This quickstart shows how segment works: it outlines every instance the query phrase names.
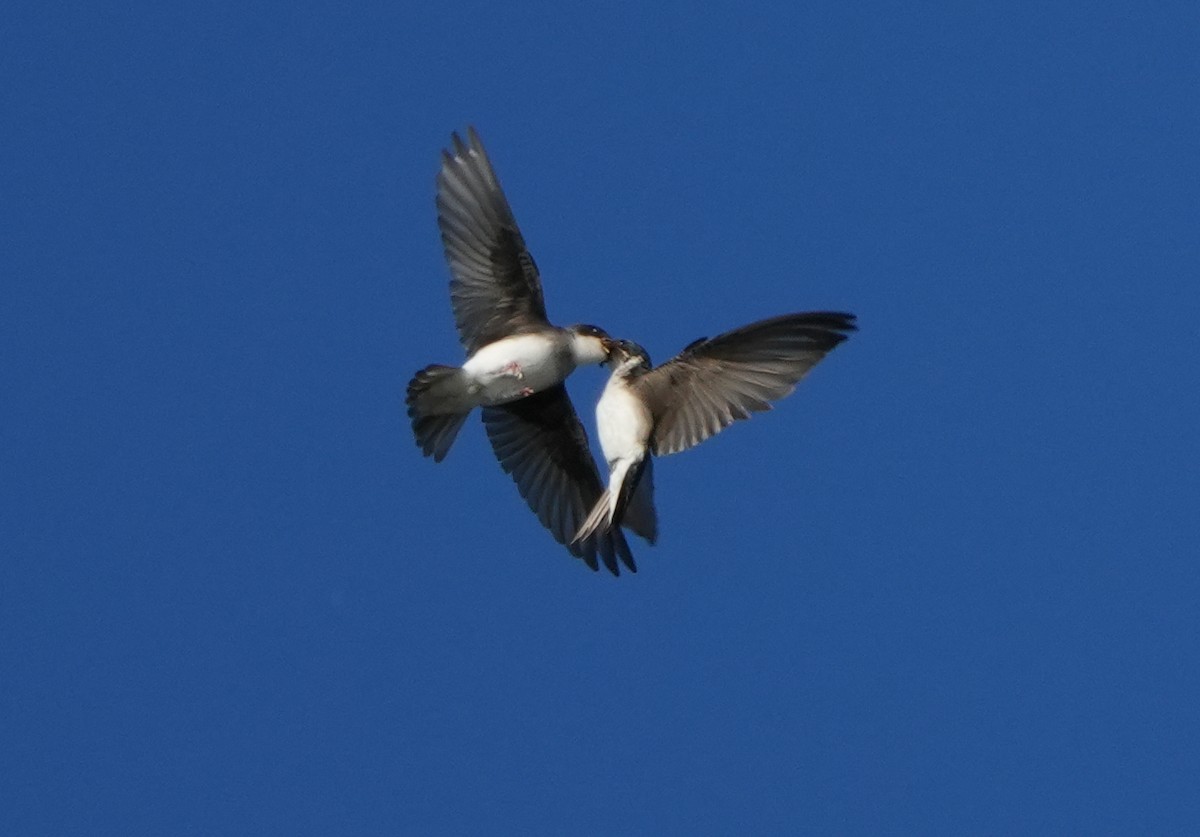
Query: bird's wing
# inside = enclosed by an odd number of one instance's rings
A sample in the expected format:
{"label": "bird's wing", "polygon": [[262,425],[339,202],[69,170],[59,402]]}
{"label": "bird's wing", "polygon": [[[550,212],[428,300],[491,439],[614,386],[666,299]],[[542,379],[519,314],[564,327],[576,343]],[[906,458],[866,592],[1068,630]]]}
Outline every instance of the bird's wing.
{"label": "bird's wing", "polygon": [[855,329],[853,315],[834,312],[816,312],[781,316],[757,322],[712,338],[696,341],[671,360],[631,381],[632,385],[646,402],[655,420],[651,441],[654,452],[661,455],[684,451],[719,432],[734,421],[749,418],[752,412],[771,409],[769,402],[786,397],[805,374]]}
{"label": "bird's wing", "polygon": [[527,248],[481,141],[472,127],[468,129],[466,144],[454,133],[452,150],[443,151],[443,163],[437,179],[438,224],[452,276],[450,287],[452,306],[461,341],[470,355],[481,347],[507,336],[548,324],[538,270]]}
{"label": "bird's wing", "polygon": [[619,529],[594,535],[574,544],[572,538],[603,491],[602,481],[589,448],[586,434],[563,385],[559,385],[507,404],[483,409],[483,420],[494,451],[503,469],[512,475],[520,493],[541,522],[559,543],[594,569],[598,567],[597,556],[614,575],[619,575],[618,558],[631,572],[637,569],[625,537]]}

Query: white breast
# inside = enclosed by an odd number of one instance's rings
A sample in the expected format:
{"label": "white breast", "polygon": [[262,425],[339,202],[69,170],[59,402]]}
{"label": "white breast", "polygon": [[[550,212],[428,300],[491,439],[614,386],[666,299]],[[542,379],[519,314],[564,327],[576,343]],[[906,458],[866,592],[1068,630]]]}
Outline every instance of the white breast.
{"label": "white breast", "polygon": [[[525,388],[538,392],[560,383],[571,370],[569,361],[553,341],[541,335],[518,335],[497,341],[480,349],[462,367],[477,388],[480,402],[486,404],[504,403],[518,397]],[[521,369],[521,377],[517,378],[507,370],[512,363]]]}
{"label": "white breast", "polygon": [[613,376],[609,382],[596,406],[597,431],[602,450],[609,465],[620,459],[633,459],[640,458],[646,446],[652,426],[651,416],[644,404],[630,393],[623,379]]}

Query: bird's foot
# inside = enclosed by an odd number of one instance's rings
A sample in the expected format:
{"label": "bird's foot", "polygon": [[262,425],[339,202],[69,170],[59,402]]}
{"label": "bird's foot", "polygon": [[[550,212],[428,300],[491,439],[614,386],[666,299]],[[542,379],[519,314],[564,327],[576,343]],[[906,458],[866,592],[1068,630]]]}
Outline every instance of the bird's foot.
{"label": "bird's foot", "polygon": [[520,366],[515,360],[507,364],[500,369],[501,374],[514,377],[519,380],[524,378],[523,372]]}
{"label": "bird's foot", "polygon": [[518,393],[520,397],[528,397],[534,394],[535,390],[530,387],[523,387]]}

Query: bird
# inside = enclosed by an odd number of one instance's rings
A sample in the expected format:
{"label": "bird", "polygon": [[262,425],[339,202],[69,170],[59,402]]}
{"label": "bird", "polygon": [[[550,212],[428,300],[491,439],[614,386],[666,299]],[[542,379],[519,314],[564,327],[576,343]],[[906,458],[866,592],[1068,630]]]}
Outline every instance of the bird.
{"label": "bird", "polygon": [[806,312],[765,319],[718,335],[694,341],[675,357],[654,368],[644,347],[630,340],[614,340],[607,363],[612,372],[596,407],[597,434],[609,471],[608,486],[574,536],[580,542],[626,527],[652,545],[658,538],[658,524],[653,495],[653,458],[689,449],[752,413],[771,409],[771,403],[787,396],[812,368],[856,329],[855,316],[840,312]]}
{"label": "bird", "polygon": [[478,406],[495,455],[543,526],[574,555],[596,571],[601,561],[612,574],[619,575],[619,564],[636,573],[634,557],[623,534],[616,530],[582,538],[571,538],[603,490],[603,482],[588,445],[587,436],[563,384],[576,367],[606,362],[613,340],[602,328],[586,324],[558,327],[548,321],[540,277],[479,135],[469,126],[466,141],[453,132],[436,180],[437,222],[451,275],[450,296],[457,332],[468,357],[461,366],[431,364],[416,372],[407,386],[406,403],[415,439],[423,454],[437,462],[444,460],[468,415]]}

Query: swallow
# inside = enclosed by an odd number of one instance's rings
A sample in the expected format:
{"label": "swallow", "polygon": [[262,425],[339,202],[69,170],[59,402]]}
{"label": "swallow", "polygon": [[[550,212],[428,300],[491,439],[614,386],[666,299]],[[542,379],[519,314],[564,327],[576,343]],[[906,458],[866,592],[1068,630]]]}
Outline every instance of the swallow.
{"label": "swallow", "polygon": [[478,407],[497,458],[535,514],[556,540],[595,571],[599,560],[616,576],[621,563],[632,572],[637,568],[627,542],[620,530],[572,539],[604,487],[582,426],[564,386],[565,379],[579,366],[605,363],[612,345],[610,335],[594,325],[554,326],[548,321],[540,278],[482,142],[473,128],[468,129],[466,143],[455,132],[450,150],[444,150],[436,184],[437,220],[451,274],[450,295],[455,324],[468,359],[460,366],[432,364],[417,372],[407,386],[406,404],[416,442],[424,454],[439,462],[445,458],[468,415]]}
{"label": "swallow", "polygon": [[609,484],[574,537],[580,542],[626,527],[653,545],[659,532],[653,493],[653,457],[685,451],[753,413],[771,409],[771,403],[787,396],[811,369],[855,330],[854,315],[836,312],[815,312],[785,315],[760,321],[719,335],[694,341],[674,358],[654,368],[645,349],[632,341],[614,340],[607,363],[612,373],[596,406],[597,433],[609,470]]}

